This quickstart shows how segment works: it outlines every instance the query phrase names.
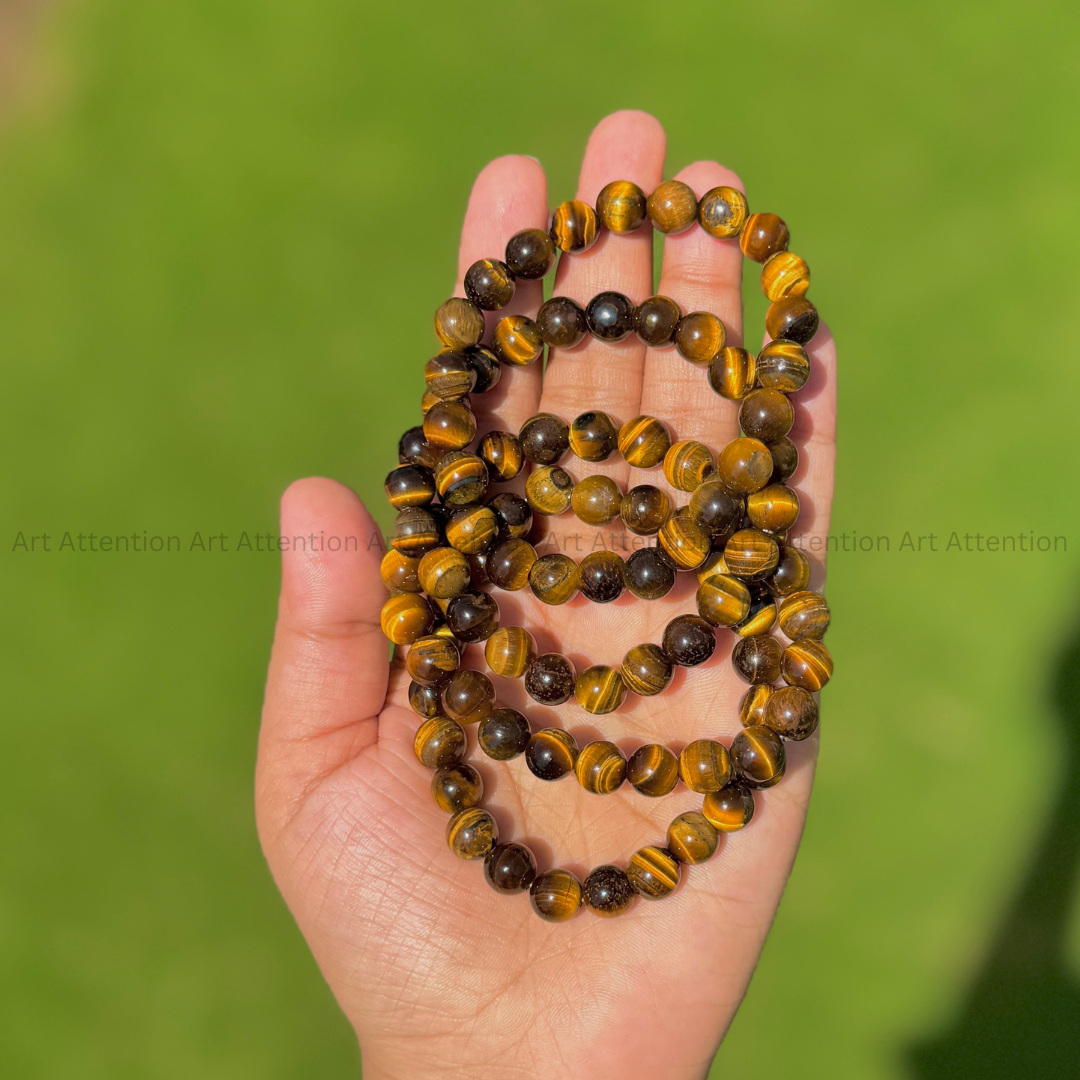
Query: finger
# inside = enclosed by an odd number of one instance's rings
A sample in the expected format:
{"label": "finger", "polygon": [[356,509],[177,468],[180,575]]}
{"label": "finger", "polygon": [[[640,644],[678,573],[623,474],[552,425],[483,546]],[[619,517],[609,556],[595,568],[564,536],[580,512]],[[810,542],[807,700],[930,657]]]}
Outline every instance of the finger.
{"label": "finger", "polygon": [[[464,276],[471,265],[480,258],[503,259],[507,242],[515,233],[527,228],[547,229],[548,217],[545,173],[535,158],[518,155],[509,155],[492,160],[479,174],[471,192],[463,226],[458,261],[458,278],[453,295],[464,296]],[[471,396],[480,434],[490,430],[506,430],[516,433],[525,419],[537,412],[540,395],[541,366],[536,363],[525,367],[503,366],[499,382],[488,392]],[[486,313],[487,341],[496,323],[507,314],[524,314],[534,318],[542,301],[542,282],[518,279],[513,300],[505,308]]]}

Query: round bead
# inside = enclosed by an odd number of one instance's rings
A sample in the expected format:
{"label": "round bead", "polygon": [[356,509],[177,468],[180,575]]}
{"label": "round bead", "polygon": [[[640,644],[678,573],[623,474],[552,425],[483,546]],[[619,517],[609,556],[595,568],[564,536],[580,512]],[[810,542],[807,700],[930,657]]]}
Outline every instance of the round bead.
{"label": "round bead", "polygon": [[533,469],[526,481],[526,494],[530,507],[538,513],[549,515],[559,515],[570,508],[574,483],[570,475],[559,466],[547,465]]}
{"label": "round bead", "polygon": [[623,559],[616,552],[603,550],[593,552],[586,556],[579,565],[579,589],[586,598],[597,603],[606,603],[617,599],[625,587],[625,565]]}
{"label": "round bead", "polygon": [[632,594],[640,599],[653,600],[665,596],[675,584],[676,572],[667,557],[656,547],[639,548],[626,560],[625,571],[626,586]]}
{"label": "round bead", "polygon": [[686,614],[678,616],[669,622],[665,628],[662,644],[663,651],[674,664],[687,667],[697,666],[710,658],[715,648],[715,636],[710,625],[698,616]]}
{"label": "round bead", "polygon": [[439,523],[428,509],[417,507],[411,507],[399,512],[390,545],[398,552],[409,557],[418,558],[428,551],[438,546],[441,540]]}
{"label": "round bead", "polygon": [[724,574],[713,574],[699,584],[696,596],[697,609],[700,616],[713,626],[735,626],[745,619],[751,608],[751,593],[745,583],[734,577]]}
{"label": "round bead", "polygon": [[748,208],[746,198],[743,193],[729,186],[718,186],[707,192],[700,201],[698,208],[698,220],[704,230],[711,235],[718,238],[728,238],[738,236],[748,217]]}
{"label": "round bead", "polygon": [[617,234],[629,233],[637,229],[644,223],[647,215],[645,194],[635,183],[623,180],[617,180],[609,183],[602,188],[596,200],[596,212],[600,225]]}
{"label": "round bead", "polygon": [[436,333],[443,345],[450,349],[465,349],[478,344],[484,332],[485,326],[483,313],[471,300],[455,297],[444,302],[436,311],[434,324]]}
{"label": "round bead", "polygon": [[441,635],[429,634],[414,641],[406,658],[406,669],[412,680],[422,686],[435,686],[445,681],[447,677],[458,669],[460,662],[460,653],[453,641]]}
{"label": "round bead", "polygon": [[769,444],[768,448],[773,459],[774,469],[770,482],[777,483],[784,483],[793,475],[797,468],[799,459],[798,450],[789,438],[785,437],[777,441]]}
{"label": "round bead", "polygon": [[477,737],[478,743],[485,754],[493,760],[504,761],[515,758],[524,752],[531,736],[530,728],[526,719],[520,712],[509,708],[501,708],[495,710],[480,723]]}
{"label": "round bead", "polygon": [[531,228],[516,233],[507,243],[505,254],[505,261],[510,272],[517,278],[535,280],[545,277],[554,265],[557,253],[555,245],[549,233],[541,229]]}
{"label": "round bead", "polygon": [[773,692],[765,706],[763,719],[759,723],[786,738],[796,741],[800,741],[808,737],[817,729],[819,720],[819,707],[817,701],[809,691],[797,686],[790,685],[778,688]]}
{"label": "round bead", "polygon": [[763,263],[772,255],[787,248],[789,233],[786,224],[777,215],[769,213],[755,213],[748,218],[740,236],[740,247],[745,256],[755,261]]}
{"label": "round bead", "polygon": [[518,678],[522,676],[528,663],[536,653],[535,641],[529,631],[519,626],[500,627],[485,642],[485,661],[494,674],[508,678]]}
{"label": "round bead", "polygon": [[537,558],[535,550],[527,541],[518,538],[508,537],[495,545],[488,553],[486,559],[486,569],[492,583],[497,587],[507,591],[518,591],[528,584],[530,571]]}
{"label": "round bead", "polygon": [[648,797],[660,797],[671,792],[678,782],[678,762],[676,756],[665,746],[653,743],[645,745],[636,750],[627,763],[627,779],[638,792]]}
{"label": "round bead", "polygon": [[604,461],[614,453],[618,444],[618,429],[608,414],[600,411],[590,411],[581,414],[574,420],[569,429],[569,445],[572,452],[580,459],[592,462]]}
{"label": "round bead", "polygon": [[531,698],[541,704],[548,705],[562,704],[573,695],[575,688],[575,670],[572,663],[566,657],[556,653],[546,653],[534,657],[527,665],[524,676],[525,688]]}
{"label": "round bead", "polygon": [[776,390],[759,389],[751,392],[743,399],[739,412],[739,423],[745,435],[766,443],[774,442],[783,437],[790,431],[794,421],[794,411],[791,403],[787,396]]}
{"label": "round bead", "polygon": [[623,784],[626,773],[626,761],[622,754],[613,743],[605,741],[597,741],[587,744],[578,755],[575,765],[575,774],[581,786],[587,791],[598,794],[611,794]]}
{"label": "round bead", "polygon": [[729,781],[731,774],[731,762],[727,749],[720,743],[706,738],[689,743],[679,755],[679,777],[689,789],[702,793],[719,790]]}
{"label": "round bead", "polygon": [[756,375],[757,360],[752,353],[741,347],[729,346],[722,349],[710,365],[708,376],[710,385],[714,391],[722,397],[729,400],[741,400],[753,387]]}
{"label": "round bead", "polygon": [[731,756],[734,769],[740,780],[746,785],[753,788],[763,788],[772,786],[780,781],[786,768],[785,751],[780,737],[768,727],[747,727],[734,738],[731,748]]}
{"label": "round bead", "polygon": [[504,893],[515,893],[527,890],[532,884],[536,875],[536,866],[533,854],[526,846],[515,843],[497,844],[486,856],[484,866],[485,876],[488,882],[496,891]]}
{"label": "round bead", "polygon": [[445,530],[446,540],[451,547],[467,555],[475,555],[489,548],[495,542],[498,532],[498,520],[495,513],[489,506],[472,505],[454,511],[448,519]]}
{"label": "round bead", "polygon": [[392,547],[387,550],[380,563],[380,575],[387,589],[403,592],[421,592],[421,587],[418,574],[419,560],[403,554]]}
{"label": "round bead", "polygon": [[486,493],[489,479],[489,473],[485,462],[478,456],[462,451],[452,451],[444,456],[437,467],[435,475],[435,482],[440,496],[445,506],[456,508],[480,502]]}
{"label": "round bead", "polygon": [[414,753],[422,764],[431,769],[441,769],[460,762],[467,749],[467,741],[464,729],[455,721],[443,716],[436,716],[422,723],[416,733],[414,740]]}
{"label": "round bead", "polygon": [[770,342],[761,350],[756,360],[756,377],[759,386],[785,393],[797,392],[807,381],[810,371],[810,360],[802,346],[792,341],[779,340]]}
{"label": "round bead", "polygon": [[759,490],[770,481],[773,470],[773,458],[764,443],[754,438],[738,438],[729,443],[720,453],[717,465],[719,477],[729,490],[737,494],[747,494]]}
{"label": "round bead", "polygon": [[392,643],[400,645],[411,644],[429,632],[435,621],[434,613],[428,601],[421,595],[414,593],[403,593],[389,598],[383,606],[380,617],[382,632]]}
{"label": "round bead", "polygon": [[522,424],[519,435],[524,455],[531,463],[542,465],[556,464],[566,453],[569,447],[569,429],[565,421],[551,413],[540,413],[529,418]]}
{"label": "round bead", "polygon": [[476,382],[476,372],[469,363],[464,354],[453,350],[446,350],[427,361],[425,368],[425,381],[427,389],[442,401],[454,401],[461,400],[474,389]]}
{"label": "round bead", "polygon": [[782,251],[771,256],[762,267],[761,276],[762,289],[769,300],[773,302],[790,297],[801,297],[807,292],[810,284],[810,272],[807,263],[800,257],[788,251]]}
{"label": "round bead", "polygon": [[752,684],[741,700],[739,708],[739,719],[743,727],[752,726],[759,726],[765,723],[766,708],[770,699],[777,690],[773,686],[762,683]]}
{"label": "round bead", "polygon": [[622,498],[620,512],[623,523],[631,531],[639,535],[655,535],[671,515],[673,508],[670,499],[665,492],[653,485],[646,484],[632,488]]}
{"label": "round bead", "polygon": [[516,289],[514,276],[504,262],[491,259],[482,259],[472,264],[466,273],[464,280],[465,292],[469,299],[480,308],[486,310],[494,310],[504,307],[512,300]]}
{"label": "round bead", "polygon": [[555,728],[544,728],[533,734],[529,740],[525,752],[525,757],[529,770],[540,779],[547,781],[555,781],[573,771],[578,753],[577,745],[572,735],[564,730]]}
{"label": "round bead", "polygon": [[491,431],[484,436],[479,444],[478,455],[486,463],[491,481],[499,482],[509,481],[519,474],[524,464],[524,452],[518,437],[507,431]]}
{"label": "round bead", "polygon": [[706,861],[714,854],[719,840],[717,830],[700,812],[690,811],[677,816],[670,824],[667,833],[667,848],[681,863],[696,864]]}
{"label": "round bead", "polygon": [[469,586],[471,578],[469,563],[464,554],[452,548],[439,547],[425,554],[420,562],[418,570],[419,579],[425,593],[433,599],[448,599],[462,592]]}
{"label": "round bead", "polygon": [[623,682],[627,689],[639,696],[653,696],[662,692],[670,684],[674,669],[671,661],[659,646],[651,643],[644,643],[631,648],[626,654],[620,668]]}
{"label": "round bead", "polygon": [[781,672],[784,681],[812,692],[822,689],[830,680],[833,670],[832,658],[825,646],[819,641],[807,638],[792,642],[783,652]]}
{"label": "round bead", "polygon": [[509,492],[504,492],[495,496],[488,504],[496,517],[499,530],[509,536],[523,538],[529,533],[533,520],[532,511],[527,501],[519,495]]}
{"label": "round bead", "polygon": [[409,703],[414,712],[420,717],[425,720],[444,716],[438,690],[434,685],[425,685],[412,681],[409,688]]}
{"label": "round bead", "polygon": [[464,725],[468,725],[479,722],[492,713],[495,699],[495,691],[490,679],[481,672],[469,669],[462,669],[455,672],[442,690],[441,697],[443,708],[448,716]]}
{"label": "round bead", "polygon": [[592,207],[578,199],[561,203],[553,213],[550,232],[555,245],[561,250],[568,253],[580,253],[590,248],[597,239],[598,231],[598,223],[596,214]]}
{"label": "round bead", "polygon": [[498,831],[496,823],[490,814],[479,807],[474,806],[458,812],[448,822],[446,836],[449,847],[460,859],[471,860],[486,857],[498,841]]}
{"label": "round bead", "polygon": [[384,483],[384,490],[391,505],[398,509],[414,506],[424,506],[432,502],[435,494],[435,482],[432,471],[422,466],[407,464],[398,467],[388,474]]}
{"label": "round bead", "polygon": [[600,340],[611,343],[620,341],[633,331],[635,306],[625,295],[614,291],[605,291],[594,297],[586,307],[586,319],[589,330],[593,336]]}
{"label": "round bead", "polygon": [[683,358],[695,364],[710,364],[725,346],[726,334],[724,325],[720,319],[708,312],[698,311],[683,316],[677,324],[674,337],[676,349]]}
{"label": "round bead", "polygon": [[507,315],[497,323],[493,333],[493,351],[503,363],[512,366],[524,366],[534,363],[543,352],[543,342],[536,324],[529,318],[523,315]]}
{"label": "round bead", "polygon": [[709,536],[701,526],[694,521],[688,507],[682,507],[666,521],[659,531],[658,540],[660,547],[677,568],[683,570],[692,570],[702,565],[710,553],[711,540]]}
{"label": "round bead", "polygon": [[697,215],[697,199],[692,189],[686,184],[676,180],[669,180],[661,183],[647,198],[647,214],[654,227],[662,233],[671,234],[683,231],[693,224]]}
{"label": "round bead", "polygon": [[748,682],[774,683],[779,677],[783,648],[777,640],[770,636],[754,636],[740,639],[736,644],[732,653],[732,665],[738,675]]}
{"label": "round bead", "polygon": [[551,553],[537,559],[530,570],[529,583],[533,594],[544,603],[551,605],[558,605],[568,601],[578,592],[579,574],[577,563],[571,558],[561,553]]}
{"label": "round bead", "polygon": [[476,805],[483,796],[483,783],[479,773],[471,766],[462,762],[436,770],[432,779],[431,788],[436,804],[447,813],[456,814],[463,810]]}
{"label": "round bead", "polygon": [[658,899],[668,896],[678,885],[680,878],[680,864],[667,849],[655,846],[648,846],[638,850],[630,859],[627,868],[627,876],[635,892],[646,899]]}
{"label": "round bead", "polygon": [[577,517],[584,523],[595,527],[608,524],[619,516],[623,500],[623,496],[615,482],[608,475],[596,474],[587,477],[575,484],[571,498],[571,506]]}
{"label": "round bead", "polygon": [[783,533],[793,527],[798,518],[800,506],[798,496],[794,490],[782,484],[772,484],[748,496],[746,503],[747,516],[755,527],[765,532],[774,533]]}
{"label": "round bead", "polygon": [[615,917],[625,912],[632,904],[636,894],[625,871],[613,865],[603,865],[596,868],[586,877],[582,887],[584,903],[594,913],[603,917]]}
{"label": "round bead", "polygon": [[468,405],[463,402],[446,402],[438,401],[425,414],[423,425],[424,436],[433,444],[446,450],[462,450],[476,438],[476,419]]}
{"label": "round bead", "polygon": [[441,400],[440,398],[429,390],[425,390],[421,399],[421,409],[422,415],[426,417],[431,408]]}
{"label": "round bead", "polygon": [[770,337],[777,339],[784,339],[804,345],[811,341],[817,331],[819,324],[819,315],[814,305],[805,297],[792,297],[772,303],[766,312],[766,329]]}
{"label": "round bead", "polygon": [[634,328],[642,342],[649,346],[660,347],[670,344],[674,338],[676,327],[681,317],[681,312],[677,304],[668,297],[657,295],[648,298],[635,309]]}
{"label": "round bead", "polygon": [[739,782],[731,782],[722,790],[708,793],[703,801],[702,814],[718,831],[727,832],[739,830],[749,824],[754,814],[755,804],[752,792]]}
{"label": "round bead", "polygon": [[530,901],[533,909],[540,918],[550,922],[563,922],[573,917],[578,911],[582,903],[582,887],[578,879],[567,870],[555,869],[537,875],[530,888]]}
{"label": "round bead", "polygon": [[778,565],[779,551],[776,539],[756,529],[742,529],[733,534],[724,547],[724,558],[728,573],[736,577],[751,578],[760,578],[772,572]]}
{"label": "round bead", "polygon": [[779,559],[776,569],[765,581],[765,586],[773,596],[786,596],[806,588],[810,580],[810,564],[806,555],[800,549],[787,545],[780,547]]}
{"label": "round bead", "polygon": [[428,442],[424,436],[422,426],[418,425],[409,429],[400,437],[398,449],[400,462],[421,465],[433,471],[436,464],[443,454],[443,450]]}
{"label": "round bead", "polygon": [[581,672],[577,677],[575,685],[575,696],[579,705],[588,712],[594,714],[605,714],[615,711],[622,703],[625,697],[626,688],[619,670],[605,665],[594,665]]}
{"label": "round bead", "polygon": [[499,611],[498,606],[494,599],[484,592],[464,592],[448,601],[445,611],[446,622],[453,635],[461,641],[468,643],[484,640],[498,628]]}
{"label": "round bead", "polygon": [[650,468],[660,463],[664,458],[671,444],[670,435],[665,425],[657,418],[641,415],[625,423],[619,431],[618,448],[620,453],[629,465],[639,468]]}
{"label": "round bead", "polygon": [[744,507],[742,500],[730,494],[722,482],[716,479],[708,479],[695,488],[688,503],[688,507],[691,517],[715,540],[722,538],[726,540],[735,531],[742,518]]}
{"label": "round bead", "polygon": [[786,597],[780,605],[779,620],[781,630],[792,640],[808,638],[819,639],[823,637],[830,623],[831,617],[830,611],[824,599],[820,594],[809,591],[798,591]]}
{"label": "round bead", "polygon": [[465,351],[465,358],[476,377],[474,393],[485,393],[494,387],[500,380],[502,373],[502,367],[495,353],[490,349],[480,344]]}
{"label": "round bead", "polygon": [[768,633],[775,624],[777,612],[774,600],[767,591],[756,594],[752,592],[751,606],[745,618],[732,628],[739,636],[751,636]]}
{"label": "round bead", "polygon": [[567,297],[559,296],[550,299],[541,306],[536,321],[541,338],[549,346],[568,350],[580,343],[588,332],[585,310],[575,301]]}
{"label": "round bead", "polygon": [[671,485],[679,490],[693,492],[709,473],[713,472],[715,467],[711,452],[704,444],[694,440],[682,440],[671,445],[663,459],[664,476]]}

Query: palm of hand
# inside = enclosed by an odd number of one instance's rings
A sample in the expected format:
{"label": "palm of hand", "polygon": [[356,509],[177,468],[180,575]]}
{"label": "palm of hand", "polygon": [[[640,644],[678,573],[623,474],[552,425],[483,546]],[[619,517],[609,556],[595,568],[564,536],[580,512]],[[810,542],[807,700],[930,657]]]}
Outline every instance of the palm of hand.
{"label": "palm of hand", "polygon": [[[281,608],[260,744],[257,803],[261,838],[280,888],[360,1039],[366,1076],[481,1076],[703,1076],[744,991],[794,859],[809,796],[818,737],[789,746],[787,777],[759,799],[752,827],[726,839],[713,860],[684,874],[688,881],[671,897],[608,921],[584,914],[564,925],[537,920],[526,899],[493,894],[479,866],[455,860],[444,843],[446,816],[430,800],[430,775],[412,754],[416,718],[406,703],[408,680],[399,661],[388,668],[377,616],[384,597],[376,550],[357,554],[289,553],[284,562]],[[542,383],[537,368],[506,369],[497,388],[473,402],[482,429],[514,429],[538,410],[571,418],[588,409],[605,409],[619,422],[643,412],[665,418],[679,438],[699,438],[715,451],[737,434],[736,408],[709,389],[704,373],[668,350],[650,350],[631,338],[612,346],[593,341],[551,361]],[[701,797],[681,788],[665,799],[646,799],[627,785],[611,796],[588,795],[571,779],[545,785],[521,761],[486,763],[469,757],[480,769],[501,837],[529,843],[542,866],[563,865],[583,877],[593,865],[624,861],[640,846],[661,842],[672,816],[700,806]],[[533,726],[564,726],[583,743],[607,737],[627,753],[646,741],[679,747],[696,738],[734,736],[742,685],[728,663],[734,635],[720,634],[712,661],[678,673],[664,695],[628,699],[617,713],[595,719],[572,704],[545,710],[526,700],[520,681],[496,680],[500,702],[526,712]],[[618,664],[628,647],[658,638],[670,618],[693,609],[694,575],[683,575],[667,598],[645,603],[627,594],[609,606],[577,599],[550,609],[527,593],[498,593],[502,624],[527,626],[542,648],[564,652],[580,670],[591,663]],[[479,257],[497,255],[513,231],[547,223],[543,173],[532,159],[511,157],[489,164],[474,187],[462,240],[460,273]],[[832,488],[835,364],[831,338],[823,328],[810,349],[815,373],[796,401],[795,439],[804,458],[793,480],[804,505],[797,532],[825,533]],[[709,310],[722,317],[736,343],[741,329],[740,252],[695,230],[667,239],[660,288],[685,310]],[[661,180],[665,140],[657,122],[642,113],[609,116],[594,132],[583,165],[579,196],[590,202],[609,179],[630,178],[648,192]],[[555,291],[583,302],[607,288],[639,300],[652,293],[652,241],[646,229],[626,237],[605,236],[586,254],[561,265]],[[283,500],[282,534],[369,535],[375,526],[354,495],[328,480],[294,484]],[[579,560],[592,549],[625,542],[611,526],[595,531],[565,517],[551,520],[542,553],[559,549]],[[659,484],[657,469],[639,473],[615,457],[600,465],[570,464],[574,478],[603,470],[624,490],[638,483]],[[738,179],[714,163],[697,163],[679,175],[698,193]],[[510,310],[534,314],[542,299],[538,286],[522,282]],[[463,666],[483,668],[482,646],[470,646]]]}

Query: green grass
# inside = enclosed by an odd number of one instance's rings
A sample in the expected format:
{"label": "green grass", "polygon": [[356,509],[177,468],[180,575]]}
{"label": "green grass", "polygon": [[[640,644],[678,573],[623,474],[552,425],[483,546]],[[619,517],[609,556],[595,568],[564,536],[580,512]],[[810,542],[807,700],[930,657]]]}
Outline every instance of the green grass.
{"label": "green grass", "polygon": [[[1080,527],[1074,451],[1080,375],[1072,323],[1080,283],[1075,5],[791,3],[667,6],[506,5],[492,11],[430,3],[374,7],[344,0],[199,0],[173,5],[94,0],[58,6],[34,46],[31,87],[0,128],[0,518],[3,861],[0,865],[0,1063],[13,1078],[353,1077],[356,1047],[266,872],[251,824],[251,763],[276,594],[276,556],[250,553],[94,554],[55,550],[63,533],[227,534],[273,530],[279,491],[295,476],[322,472],[352,484],[377,507],[395,436],[414,421],[420,362],[431,350],[429,316],[451,283],[459,221],[474,174],[489,158],[512,150],[543,158],[553,201],[572,195],[576,165],[592,123],[620,106],[651,109],[669,130],[671,172],[693,159],[717,157],[743,175],[753,207],[779,210],[814,269],[814,294],[841,344],[841,430],[835,531],[890,538],[889,552],[836,554],[829,571],[838,677],[826,695],[824,750],[805,843],[752,989],[719,1056],[716,1075],[895,1078],[960,1076],[932,1054],[913,1066],[912,1046],[983,1030],[968,997],[986,979],[992,940],[1028,873],[1054,804],[1076,825],[1076,712],[1053,707],[1049,691],[1078,622]],[[1065,929],[1037,933],[1019,973],[1056,965],[1074,992],[1080,980],[1080,937],[1074,904]],[[1065,553],[971,553],[942,550],[950,532],[1066,536]],[[904,532],[939,535],[937,553],[898,550]],[[11,550],[18,532],[51,535],[52,553]],[[1053,1051],[1056,1026],[1037,1014],[1025,1031]],[[1068,847],[1062,889],[1077,876]]]}

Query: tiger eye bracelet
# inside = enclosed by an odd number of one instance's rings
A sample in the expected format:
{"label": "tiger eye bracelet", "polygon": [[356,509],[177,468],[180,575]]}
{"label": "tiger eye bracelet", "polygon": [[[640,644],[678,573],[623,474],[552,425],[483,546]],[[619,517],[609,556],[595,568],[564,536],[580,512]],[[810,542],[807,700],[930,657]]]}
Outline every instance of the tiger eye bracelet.
{"label": "tiger eye bracelet", "polygon": [[[822,641],[831,615],[822,595],[809,590],[810,562],[789,537],[799,517],[799,497],[788,482],[799,465],[798,449],[788,437],[796,417],[790,397],[808,381],[812,364],[805,348],[818,328],[806,261],[788,251],[788,226],[774,214],[750,214],[742,192],[717,186],[699,200],[688,186],[672,179],[648,196],[628,180],[606,184],[593,206],[574,200],[555,208],[549,230],[526,229],[509,238],[503,259],[481,258],[466,271],[463,297],[451,297],[435,313],[435,331],[444,349],[426,364],[421,424],[404,433],[384,489],[398,516],[380,572],[391,595],[382,609],[381,628],[394,645],[408,646],[409,703],[421,721],[414,742],[416,757],[432,771],[432,797],[450,816],[446,843],[463,860],[483,860],[486,880],[496,892],[529,892],[533,909],[544,921],[563,922],[584,906],[606,918],[624,913],[638,897],[658,900],[676,889],[684,866],[708,860],[723,833],[741,829],[753,819],[756,792],[780,782],[786,767],[784,742],[805,740],[818,729],[820,690],[832,675],[832,660]],[[479,431],[469,398],[497,386],[503,367],[533,364],[549,349],[573,349],[588,338],[615,343],[632,334],[650,348],[668,348],[700,368],[715,393],[738,404],[740,435],[717,453],[698,440],[674,440],[663,420],[645,414],[619,422],[602,410],[589,410],[570,421],[549,412],[532,416],[516,431]],[[769,341],[757,354],[730,344],[724,322],[707,311],[684,312],[668,296],[650,296],[637,303],[617,291],[601,292],[585,305],[560,295],[543,302],[534,320],[516,313],[497,320],[487,346],[485,313],[509,305],[519,280],[541,280],[565,257],[589,250],[603,230],[621,235],[648,224],[666,235],[697,225],[712,237],[737,241],[744,256],[760,263]],[[640,848],[623,867],[599,865],[582,881],[564,868],[539,872],[528,846],[501,840],[493,817],[481,807],[483,780],[465,759],[472,724],[484,755],[502,763],[521,756],[536,779],[553,782],[571,774],[591,794],[610,795],[626,784],[650,799],[670,794],[679,784],[705,797],[701,809],[675,816],[663,843]],[[627,756],[608,739],[579,746],[570,731],[549,727],[533,731],[522,712],[499,705],[491,678],[461,665],[466,644],[483,642],[486,665],[498,678],[521,679],[529,698],[547,707],[572,701],[592,715],[617,711],[629,694],[648,698],[666,690],[677,666],[696,667],[712,657],[719,627],[733,631],[732,667],[749,686],[738,707],[742,730],[729,744],[703,737],[675,750],[653,742]],[[611,603],[627,591],[640,600],[659,600],[685,572],[696,573],[696,611],[670,619],[659,643],[636,644],[617,664],[597,663],[580,672],[559,652],[541,653],[527,627],[503,625],[490,589],[527,590],[546,605],[562,605],[580,594],[595,604]],[[628,555],[604,548],[577,561],[560,552],[540,553],[529,540],[535,520],[571,512],[588,527],[618,524],[630,535],[657,538]],[[597,464],[617,454],[635,470],[658,469],[669,488],[689,497],[680,507],[654,483],[624,490],[602,473],[575,479],[566,458]],[[497,489],[524,474],[524,495]]]}

